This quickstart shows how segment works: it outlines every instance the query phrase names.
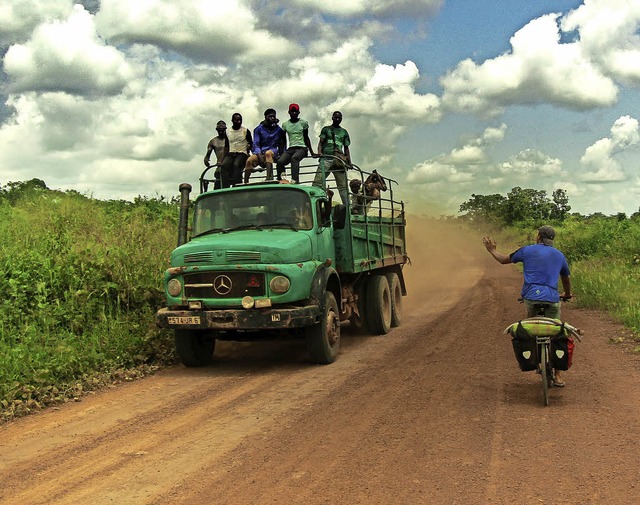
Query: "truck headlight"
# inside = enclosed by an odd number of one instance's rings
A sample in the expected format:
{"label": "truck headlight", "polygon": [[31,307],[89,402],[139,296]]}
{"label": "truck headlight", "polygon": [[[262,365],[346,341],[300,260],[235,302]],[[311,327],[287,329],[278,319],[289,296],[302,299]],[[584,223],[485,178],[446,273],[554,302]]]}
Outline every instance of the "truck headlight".
{"label": "truck headlight", "polygon": [[181,283],[178,279],[174,278],[173,278],[171,279],[170,279],[167,285],[167,289],[168,293],[172,296],[177,296],[181,293],[182,289],[182,287]]}
{"label": "truck headlight", "polygon": [[289,290],[290,286],[290,282],[288,278],[283,276],[276,276],[271,280],[269,285],[272,292],[277,294],[281,294],[285,293]]}

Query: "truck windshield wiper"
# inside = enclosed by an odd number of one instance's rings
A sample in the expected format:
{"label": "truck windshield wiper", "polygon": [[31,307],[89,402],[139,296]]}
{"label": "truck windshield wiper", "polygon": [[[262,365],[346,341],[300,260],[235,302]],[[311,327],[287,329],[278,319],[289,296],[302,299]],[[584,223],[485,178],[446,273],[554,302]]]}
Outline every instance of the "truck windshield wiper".
{"label": "truck windshield wiper", "polygon": [[287,222],[280,221],[280,222],[264,224],[260,225],[260,230],[261,228],[270,227],[286,227],[290,228],[295,231],[298,231],[298,228],[297,228],[293,225],[291,223]]}
{"label": "truck windshield wiper", "polygon": [[251,229],[254,228],[259,230],[263,229],[261,228],[263,227],[255,224],[243,224],[245,225],[241,225],[221,230],[225,233],[232,231],[247,229]]}
{"label": "truck windshield wiper", "polygon": [[193,236],[195,239],[195,237],[204,236],[210,234],[221,232],[226,232],[226,230],[222,228],[214,228],[205,231]]}
{"label": "truck windshield wiper", "polygon": [[284,227],[290,228],[294,231],[298,231],[298,228],[288,222],[281,221],[273,223],[268,223],[259,225],[251,223],[252,224],[247,224],[225,229],[222,231],[225,233],[231,231],[241,230],[246,229],[250,229],[254,228],[261,231],[265,228]]}

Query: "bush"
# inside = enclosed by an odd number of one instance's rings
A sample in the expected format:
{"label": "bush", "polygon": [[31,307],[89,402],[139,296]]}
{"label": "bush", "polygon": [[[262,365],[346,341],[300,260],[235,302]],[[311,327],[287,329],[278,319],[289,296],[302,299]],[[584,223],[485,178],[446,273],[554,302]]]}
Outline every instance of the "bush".
{"label": "bush", "polygon": [[114,201],[104,202],[85,197],[75,192],[62,193],[31,184],[0,190],[0,310],[0,404],[5,412],[16,412],[16,404],[28,409],[54,398],[80,380],[88,380],[97,373],[112,374],[118,369],[173,360],[173,348],[169,334],[154,328],[154,313],[163,303],[162,275],[168,264],[170,252],[175,246],[178,212],[178,204],[160,199],[137,198],[135,202]]}

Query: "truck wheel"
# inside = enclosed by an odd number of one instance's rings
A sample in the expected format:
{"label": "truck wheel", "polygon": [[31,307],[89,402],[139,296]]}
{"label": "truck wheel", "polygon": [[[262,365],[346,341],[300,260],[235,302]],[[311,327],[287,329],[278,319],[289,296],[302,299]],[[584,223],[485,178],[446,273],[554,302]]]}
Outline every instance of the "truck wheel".
{"label": "truck wheel", "polygon": [[365,313],[366,315],[366,283],[362,283],[357,289],[358,301],[357,305],[359,316],[354,313],[351,315],[350,322],[351,331],[357,335],[364,335],[367,331],[366,318]]}
{"label": "truck wheel", "polygon": [[367,302],[367,309],[366,318],[369,329],[372,333],[380,335],[388,333],[391,327],[391,315],[392,311],[391,298],[391,294],[387,278],[383,275],[372,275],[368,281],[366,298]]}
{"label": "truck wheel", "polygon": [[386,277],[389,285],[391,296],[391,327],[396,327],[400,326],[402,319],[402,291],[398,275],[394,272],[386,273]]}
{"label": "truck wheel", "polygon": [[215,345],[215,338],[210,332],[190,330],[175,330],[175,341],[177,353],[180,360],[186,367],[198,367],[206,365],[212,362]]}
{"label": "truck wheel", "polygon": [[338,355],[340,343],[340,327],[338,306],[333,293],[327,292],[325,296],[325,308],[320,322],[306,329],[306,345],[311,361],[320,364],[329,364],[334,362]]}

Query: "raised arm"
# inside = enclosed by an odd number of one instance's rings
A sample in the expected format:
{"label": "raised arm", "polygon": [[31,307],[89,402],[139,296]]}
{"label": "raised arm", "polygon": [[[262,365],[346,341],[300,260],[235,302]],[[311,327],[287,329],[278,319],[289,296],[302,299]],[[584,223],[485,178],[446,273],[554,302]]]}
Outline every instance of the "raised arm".
{"label": "raised arm", "polygon": [[505,255],[497,251],[497,244],[495,240],[489,237],[483,237],[482,241],[485,247],[489,253],[493,256],[495,260],[502,264],[507,264],[511,263],[511,259],[509,255]]}

